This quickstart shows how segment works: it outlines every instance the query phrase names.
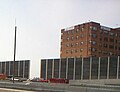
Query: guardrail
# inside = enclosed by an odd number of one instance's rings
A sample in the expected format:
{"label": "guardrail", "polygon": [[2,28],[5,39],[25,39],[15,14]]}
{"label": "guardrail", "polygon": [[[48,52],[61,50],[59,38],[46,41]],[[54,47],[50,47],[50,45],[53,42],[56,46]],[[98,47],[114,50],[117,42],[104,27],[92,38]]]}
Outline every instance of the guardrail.
{"label": "guardrail", "polygon": [[31,82],[25,82],[27,83],[21,82],[14,82],[16,83],[8,82],[0,82],[0,88],[10,88],[15,89],[26,90],[35,91],[39,91],[52,92],[50,91],[55,92],[112,92],[110,91],[115,92],[120,92],[120,88],[119,86],[103,85],[92,85],[94,84],[90,85],[91,84],[87,85],[82,84],[80,85],[76,85],[64,84],[48,83]]}

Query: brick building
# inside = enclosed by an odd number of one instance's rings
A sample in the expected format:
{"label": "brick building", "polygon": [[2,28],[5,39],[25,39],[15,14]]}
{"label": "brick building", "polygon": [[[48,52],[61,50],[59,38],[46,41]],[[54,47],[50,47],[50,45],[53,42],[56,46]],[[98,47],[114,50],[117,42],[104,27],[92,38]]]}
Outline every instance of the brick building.
{"label": "brick building", "polygon": [[66,28],[61,30],[61,50],[60,57],[63,58],[83,57],[87,57],[94,56],[98,57],[109,56],[116,56],[120,55],[120,28],[111,28],[103,26],[98,23],[92,22],[87,22],[89,23],[85,23],[78,25],[76,25],[72,27]]}

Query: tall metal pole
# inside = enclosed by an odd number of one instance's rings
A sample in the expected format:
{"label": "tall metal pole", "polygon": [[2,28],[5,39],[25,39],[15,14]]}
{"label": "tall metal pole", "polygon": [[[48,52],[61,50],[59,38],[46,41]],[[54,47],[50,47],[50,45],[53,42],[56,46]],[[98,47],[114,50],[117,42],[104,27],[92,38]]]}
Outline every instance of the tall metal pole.
{"label": "tall metal pole", "polygon": [[13,82],[14,84],[15,72],[15,63],[16,51],[16,38],[17,26],[15,24],[15,30],[14,43],[14,55],[13,68]]}

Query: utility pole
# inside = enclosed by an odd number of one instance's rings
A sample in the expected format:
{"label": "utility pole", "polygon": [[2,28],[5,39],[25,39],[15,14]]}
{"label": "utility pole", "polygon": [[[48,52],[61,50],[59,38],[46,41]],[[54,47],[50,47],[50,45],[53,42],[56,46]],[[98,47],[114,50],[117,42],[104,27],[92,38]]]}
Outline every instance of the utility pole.
{"label": "utility pole", "polygon": [[15,19],[15,29],[14,42],[14,55],[13,68],[13,82],[14,84],[15,72],[15,63],[16,51],[16,34],[17,30],[16,21]]}

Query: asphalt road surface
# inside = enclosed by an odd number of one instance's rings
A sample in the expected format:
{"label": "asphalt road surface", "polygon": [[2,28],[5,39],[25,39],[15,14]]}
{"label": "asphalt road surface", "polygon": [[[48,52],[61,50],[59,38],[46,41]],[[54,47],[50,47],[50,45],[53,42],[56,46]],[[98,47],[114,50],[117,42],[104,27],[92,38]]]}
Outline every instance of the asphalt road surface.
{"label": "asphalt road surface", "polygon": [[50,91],[30,91],[22,90],[14,89],[4,88],[0,88],[0,92],[52,92]]}

